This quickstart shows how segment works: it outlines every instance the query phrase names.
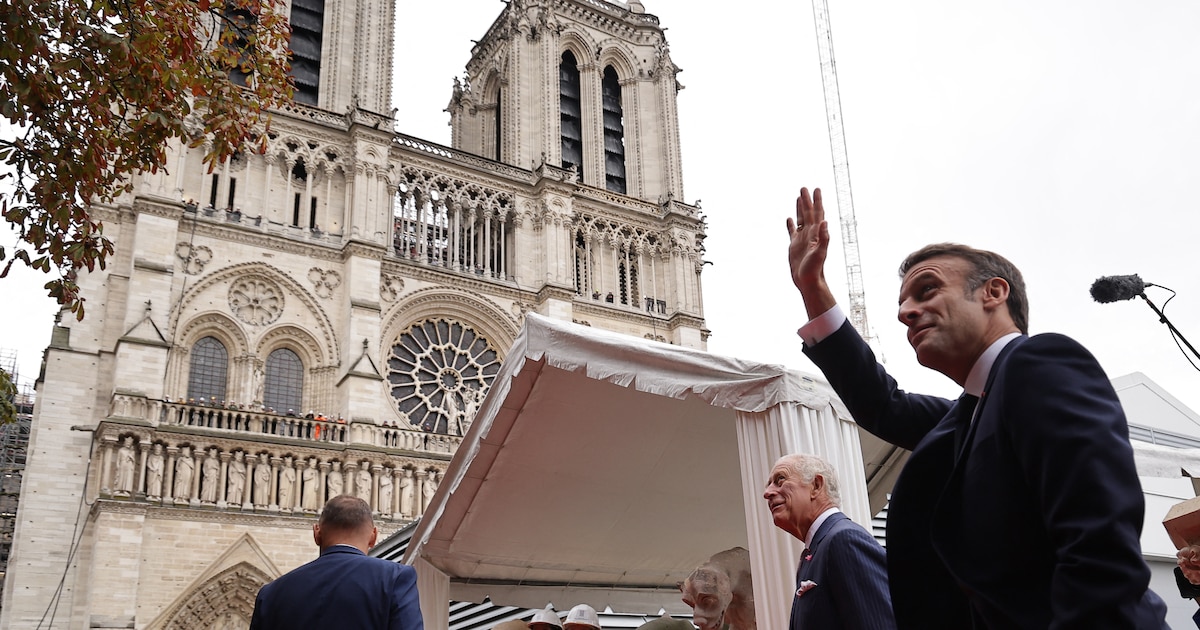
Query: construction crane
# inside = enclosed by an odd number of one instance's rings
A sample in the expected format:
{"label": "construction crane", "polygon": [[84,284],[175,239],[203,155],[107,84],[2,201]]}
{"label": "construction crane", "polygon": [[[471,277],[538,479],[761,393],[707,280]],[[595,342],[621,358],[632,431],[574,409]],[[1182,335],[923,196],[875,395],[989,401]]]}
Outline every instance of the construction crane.
{"label": "construction crane", "polygon": [[854,208],[835,61],[827,0],[812,0],[814,17],[833,166],[835,187],[849,290],[849,320],[864,340],[873,347],[877,345],[868,323],[856,221]]}

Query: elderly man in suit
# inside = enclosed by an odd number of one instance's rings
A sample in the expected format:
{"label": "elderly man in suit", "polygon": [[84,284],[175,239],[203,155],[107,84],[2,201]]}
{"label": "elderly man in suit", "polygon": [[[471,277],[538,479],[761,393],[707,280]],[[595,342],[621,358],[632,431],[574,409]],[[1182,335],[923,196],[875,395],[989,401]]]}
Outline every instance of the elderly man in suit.
{"label": "elderly man in suit", "polygon": [[368,556],[366,552],[375,544],[378,532],[373,523],[369,504],[354,496],[342,495],[329,499],[313,529],[313,539],[320,549],[320,557],[263,586],[257,595],[250,630],[268,630],[302,628],[337,628],[341,630],[423,630],[423,621],[419,606],[415,572],[412,567]]}
{"label": "elderly man in suit", "polygon": [[826,461],[814,455],[794,454],[780,458],[772,469],[763,495],[777,527],[804,542],[806,547],[797,572],[797,590],[792,600],[790,623],[791,630],[818,628],[838,630],[891,630],[896,627],[889,597],[884,550],[864,528],[850,520],[839,508],[840,494],[836,473]]}
{"label": "elderly man in suit", "polygon": [[1125,416],[1110,382],[1092,355],[1076,342],[1056,333],[1027,337],[1028,305],[1021,273],[998,254],[955,244],[930,245],[910,255],[900,267],[899,317],[920,364],[943,373],[965,389],[958,401],[905,393],[883,368],[837,306],[822,272],[830,238],[819,191],[801,190],[794,219],[788,219],[790,269],[810,319],[799,331],[806,353],[821,369],[862,428],[913,453],[893,488],[887,529],[889,582],[897,622],[900,628],[1126,628],[1143,630],[1165,628],[1165,604],[1148,588],[1150,573],[1139,548],[1144,502],[1134,463]]}

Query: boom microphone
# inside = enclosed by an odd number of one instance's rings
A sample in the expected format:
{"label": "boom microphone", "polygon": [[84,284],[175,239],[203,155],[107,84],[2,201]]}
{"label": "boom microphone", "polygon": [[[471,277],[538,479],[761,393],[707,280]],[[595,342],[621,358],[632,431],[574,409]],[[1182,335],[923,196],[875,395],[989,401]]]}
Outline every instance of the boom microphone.
{"label": "boom microphone", "polygon": [[1139,275],[1110,276],[1101,277],[1095,281],[1090,290],[1091,295],[1097,303],[1109,303],[1117,301],[1129,300],[1142,294],[1147,284],[1143,282]]}

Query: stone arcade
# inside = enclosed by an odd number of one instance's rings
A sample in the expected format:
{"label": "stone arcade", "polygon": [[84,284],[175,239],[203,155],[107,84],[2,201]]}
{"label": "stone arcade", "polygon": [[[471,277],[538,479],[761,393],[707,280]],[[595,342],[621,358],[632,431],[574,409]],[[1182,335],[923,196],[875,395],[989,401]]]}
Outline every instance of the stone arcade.
{"label": "stone arcade", "polygon": [[384,0],[291,0],[296,102],[275,113],[267,151],[242,153],[208,174],[200,148],[169,147],[169,172],[143,175],[117,204],[93,208],[117,248],[108,268],[80,278],[90,308],[86,320],[57,323],[45,361],[0,620],[1,628],[32,628],[53,618],[54,628],[245,628],[259,586],[314,556],[307,534],[318,506],[330,496],[351,492],[372,503],[384,536],[422,514],[528,312],[693,348],[705,347],[701,284],[704,225],[697,208],[684,200],[676,112],[677,72],[657,18],[635,0],[512,0],[475,47],[463,78],[454,82],[450,107],[452,148],[394,132],[390,111],[394,3]]}

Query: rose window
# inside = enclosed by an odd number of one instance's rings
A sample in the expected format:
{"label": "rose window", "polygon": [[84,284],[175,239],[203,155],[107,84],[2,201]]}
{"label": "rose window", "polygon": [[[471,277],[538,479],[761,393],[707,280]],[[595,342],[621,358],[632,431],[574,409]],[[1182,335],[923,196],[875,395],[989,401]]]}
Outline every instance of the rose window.
{"label": "rose window", "polygon": [[472,329],[460,323],[438,318],[414,324],[409,330],[401,334],[392,348],[387,363],[387,380],[398,411],[413,425],[430,432],[463,436],[480,402],[501,366],[498,356],[488,340]]}
{"label": "rose window", "polygon": [[241,279],[234,283],[230,290],[228,298],[231,310],[239,319],[248,324],[255,325],[266,325],[276,321],[282,312],[284,300],[281,291],[271,282],[261,277],[250,277]]}

